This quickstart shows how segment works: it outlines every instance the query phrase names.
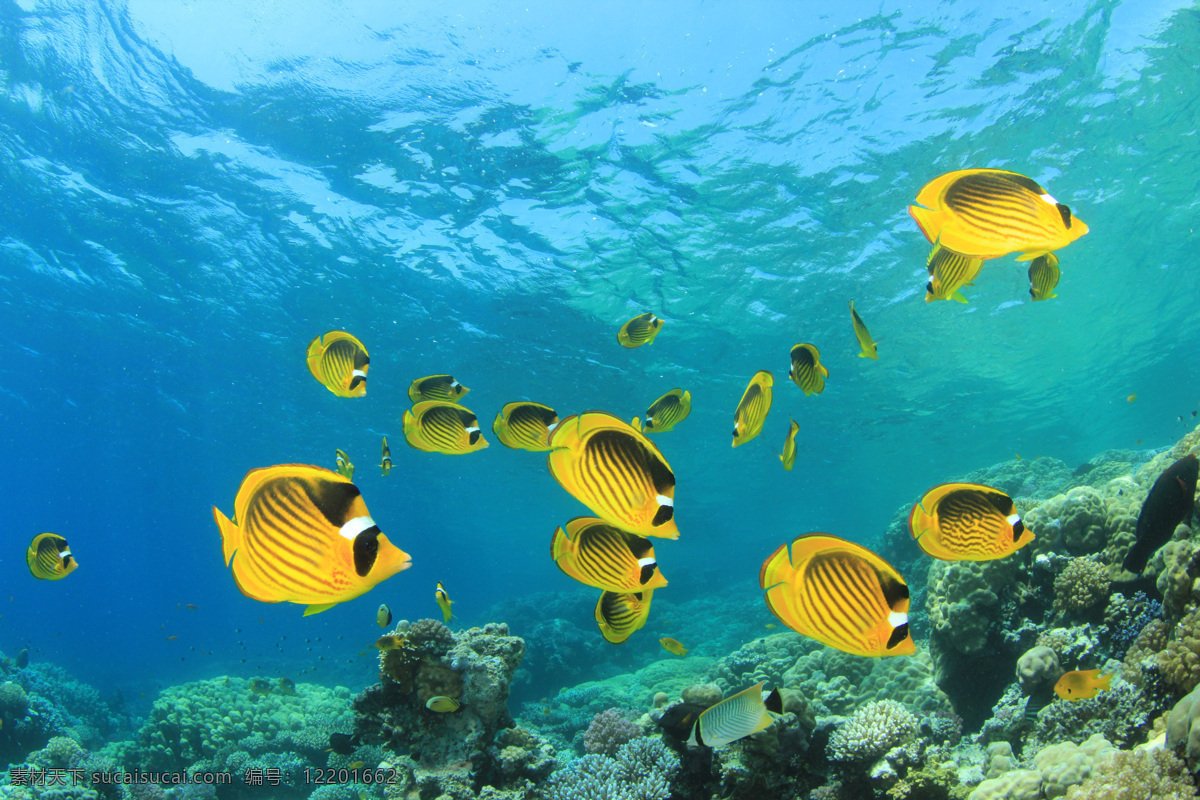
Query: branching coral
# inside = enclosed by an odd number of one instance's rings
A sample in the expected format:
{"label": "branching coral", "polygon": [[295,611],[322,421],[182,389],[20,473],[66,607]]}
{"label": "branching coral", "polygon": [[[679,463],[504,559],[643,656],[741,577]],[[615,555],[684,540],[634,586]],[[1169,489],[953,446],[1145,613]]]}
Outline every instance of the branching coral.
{"label": "branching coral", "polygon": [[1111,579],[1105,566],[1090,558],[1073,558],[1056,578],[1054,584],[1054,609],[1067,615],[1085,610],[1099,603],[1107,597],[1111,584]]}
{"label": "branching coral", "polygon": [[871,702],[858,710],[850,719],[835,730],[828,743],[828,754],[831,761],[858,762],[868,761],[878,757],[910,738],[917,732],[918,719],[902,705],[892,700]]}
{"label": "branching coral", "polygon": [[1120,751],[1098,765],[1090,778],[1082,783],[1069,789],[1065,796],[1066,800],[1189,800],[1195,796],[1194,783],[1184,764],[1170,752],[1159,750]]}
{"label": "branching coral", "polygon": [[645,739],[630,742],[619,749],[614,757],[595,754],[576,759],[565,768],[553,774],[548,782],[546,793],[547,800],[664,800],[671,795],[670,783],[681,766],[679,760],[659,739]]}
{"label": "branching coral", "polygon": [[616,708],[610,708],[594,716],[584,736],[584,748],[586,753],[593,754],[614,755],[621,746],[642,735],[641,729],[628,713]]}

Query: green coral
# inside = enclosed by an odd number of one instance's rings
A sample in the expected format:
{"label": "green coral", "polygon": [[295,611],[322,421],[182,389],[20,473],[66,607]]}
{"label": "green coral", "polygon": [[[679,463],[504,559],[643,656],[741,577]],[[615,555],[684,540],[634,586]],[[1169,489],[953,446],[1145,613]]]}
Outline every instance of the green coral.
{"label": "green coral", "polygon": [[1166,750],[1143,750],[1118,752],[1098,765],[1089,779],[1069,789],[1065,796],[1066,800],[1189,800],[1195,796],[1194,782],[1185,765],[1173,754]]}
{"label": "green coral", "polygon": [[987,641],[990,627],[999,616],[1001,599],[995,588],[1010,585],[1015,576],[1017,558],[1010,558],[995,561],[963,562],[940,561],[932,565],[929,572],[926,605],[930,623],[939,646],[964,655],[972,655],[982,652]]}

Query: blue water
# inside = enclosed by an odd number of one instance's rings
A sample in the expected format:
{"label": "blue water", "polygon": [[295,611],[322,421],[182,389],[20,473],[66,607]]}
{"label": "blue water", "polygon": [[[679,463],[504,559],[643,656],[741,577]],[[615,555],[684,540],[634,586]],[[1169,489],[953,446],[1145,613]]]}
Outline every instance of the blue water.
{"label": "blue water", "polygon": [[[472,389],[465,402],[487,426],[504,402],[533,398],[565,414],[596,407],[630,418],[675,385],[693,392],[692,417],[657,440],[676,472],[680,539],[657,547],[671,599],[752,596],[760,562],[785,539],[815,529],[869,542],[928,486],[1021,454],[1080,462],[1107,448],[1162,447],[1182,435],[1200,398],[1197,239],[1200,10],[1194,2],[897,2],[783,3],[556,3],[52,2],[0,1],[0,475],[7,499],[0,565],[0,651],[22,648],[131,697],[169,683],[221,674],[280,674],[359,687],[374,681],[374,607],[385,600],[399,619],[435,616],[434,583],[446,584],[462,624],[485,623],[494,604],[543,591],[583,591],[549,562],[552,529],[585,510],[550,479],[541,456],[500,447],[458,458],[406,448],[399,424],[412,378],[449,371]],[[303,620],[298,605],[264,605],[241,596],[224,566],[211,505],[227,511],[247,469],[292,461],[332,466],[335,447],[348,450],[372,515],[415,564],[365,597]],[[923,302],[927,244],[905,210],[923,184],[943,171],[974,166],[1008,167],[1038,179],[1092,231],[1063,251],[1057,299],[1031,304],[1025,266],[1011,257],[989,262],[963,304]],[[340,400],[313,381],[303,365],[306,342],[332,327],[354,331],[372,354],[367,398]],[[757,369],[774,371],[777,399],[761,438],[731,450],[732,409]],[[81,567],[58,584],[32,580],[22,558],[29,538],[46,529],[68,537]],[[824,395],[806,398],[786,378],[791,345],[816,342],[831,373]],[[654,345],[626,351],[614,341],[620,323],[646,310],[668,321]],[[846,304],[852,299],[880,344],[878,363],[858,358]],[[775,459],[791,414],[801,423],[796,469],[786,474]],[[381,434],[389,435],[396,469],[384,479],[375,468]]]}

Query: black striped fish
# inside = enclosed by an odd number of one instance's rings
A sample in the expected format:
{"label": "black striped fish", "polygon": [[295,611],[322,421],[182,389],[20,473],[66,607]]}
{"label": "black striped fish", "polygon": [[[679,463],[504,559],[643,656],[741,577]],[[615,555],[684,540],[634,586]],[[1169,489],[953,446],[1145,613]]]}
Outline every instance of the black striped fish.
{"label": "black striped fish", "polygon": [[462,706],[458,700],[444,696],[435,696],[428,699],[426,704],[427,709],[440,713],[454,713]]}
{"label": "black striped fish", "polygon": [[801,343],[793,346],[790,352],[791,367],[788,374],[789,378],[808,396],[823,392],[825,384],[825,378],[829,375],[827,368],[821,364],[819,351],[814,344],[806,343]]}
{"label": "black striped fish", "polygon": [[753,439],[761,432],[772,403],[773,376],[766,370],[755,373],[748,385],[735,411],[732,445],[735,448]]}
{"label": "black striped fish", "polygon": [[636,631],[643,627],[648,617],[653,593],[651,588],[633,593],[616,593],[607,591],[603,592],[596,605],[594,616],[604,638],[609,642],[615,644],[622,644]]}
{"label": "black striped fish", "polygon": [[691,746],[718,747],[738,740],[763,730],[773,724],[775,715],[782,714],[782,700],[777,688],[764,697],[764,682],[755,685],[722,700],[703,711],[697,719],[688,741]]}
{"label": "black striped fish", "polygon": [[554,478],[571,494],[609,524],[638,535],[677,539],[679,533],[674,517],[675,476],[662,454],[646,436],[613,415],[599,411],[589,411],[565,418],[551,435],[547,465]]}
{"label": "black striped fish", "polygon": [[392,466],[392,462],[390,450],[386,436],[382,436],[382,443],[381,462],[380,466],[381,470],[381,475],[385,476],[390,473]]}
{"label": "black striped fish", "polygon": [[61,580],[77,568],[78,564],[73,556],[65,538],[53,533],[41,533],[33,538],[26,554],[28,568],[33,577],[42,580]]}
{"label": "black striped fish", "polygon": [[958,302],[967,303],[967,298],[958,290],[965,285],[972,285],[982,268],[985,259],[966,256],[952,251],[936,243],[928,256],[927,267],[930,278],[926,288],[927,292],[925,299],[927,303],[939,300],[953,299]]}
{"label": "black striped fish", "polygon": [[[691,397],[690,392],[679,388],[675,388],[660,397],[651,404],[647,410],[645,422],[641,425],[641,429],[648,433],[659,433],[671,430],[688,416],[691,410]],[[635,420],[634,427],[639,427],[639,423]]]}
{"label": "black striped fish", "polygon": [[799,429],[799,425],[795,420],[790,418],[790,425],[788,434],[786,436],[782,451],[779,456],[785,470],[790,472],[793,467],[796,455],[796,451],[795,438]]}
{"label": "black striped fish", "polygon": [[1053,253],[1048,253],[1033,259],[1030,263],[1028,274],[1030,282],[1030,294],[1033,302],[1051,299],[1057,297],[1054,291],[1061,277],[1061,272],[1057,256]]}
{"label": "black striped fish", "polygon": [[560,421],[555,410],[539,403],[522,401],[507,403],[497,415],[493,424],[493,431],[501,443],[512,449],[523,449],[531,451],[549,451],[548,438]]}
{"label": "black striped fish", "polygon": [[868,358],[878,361],[877,346],[877,342],[872,339],[871,335],[859,315],[855,309],[853,299],[850,302],[850,309],[852,316],[852,324],[855,335],[860,348],[859,357]]}
{"label": "black striped fish", "polygon": [[944,174],[926,184],[908,210],[930,242],[967,256],[986,259],[997,258],[1013,252],[1023,253],[1018,260],[1028,260],[1065,246],[1088,232],[1088,226],[1074,216],[1066,205],[1060,203],[1035,181],[1018,173],[995,169],[967,169]]}
{"label": "black striped fish", "polygon": [[617,335],[618,342],[624,347],[632,349],[643,345],[652,343],[664,324],[662,320],[651,313],[646,313],[635,317],[623,324]]}
{"label": "black striped fish", "polygon": [[215,506],[212,512],[221,534],[226,567],[231,563],[234,580],[242,594],[265,603],[288,602],[306,605],[305,617],[366,593],[377,584],[410,566],[409,556],[390,542],[373,521],[357,487],[344,476],[316,466],[290,464],[250,470],[241,482],[234,503],[234,520],[230,520]]}
{"label": "black striped fish", "polygon": [[336,449],[336,471],[347,479],[352,480],[354,475],[355,467],[345,452],[340,449]]}
{"label": "black striped fish", "polygon": [[466,408],[448,401],[424,401],[416,404],[411,410],[406,410],[403,416],[403,432],[406,440],[411,447],[422,451],[449,454],[465,454],[486,448],[489,444],[482,436],[476,416]]}
{"label": "black striped fish", "polygon": [[415,380],[409,385],[408,396],[414,404],[430,400],[437,400],[457,403],[458,400],[470,391],[450,375],[441,374],[426,376]]}
{"label": "black striped fish", "polygon": [[909,519],[910,533],[924,552],[938,559],[982,561],[1004,558],[1032,541],[1034,534],[1025,527],[1015,509],[1011,497],[999,490],[985,485],[968,483],[948,483],[932,487],[912,508]]}
{"label": "black striped fish", "polygon": [[800,633],[826,645],[851,654],[876,657],[913,654],[916,650],[908,626],[909,590],[900,574],[879,556],[858,544],[824,533],[811,533],[795,538],[789,547],[782,544],[764,563],[760,571],[760,586],[765,590],[767,606],[783,623]]}
{"label": "black striped fish", "polygon": [[648,539],[621,530],[595,517],[577,517],[555,530],[551,545],[551,555],[556,564],[565,574],[582,583],[611,592],[626,593],[659,588],[667,584],[658,567],[653,546]]}
{"label": "black striped fish", "polygon": [[361,397],[365,395],[369,358],[365,346],[354,336],[344,331],[333,330],[317,337],[308,344],[306,362],[311,374],[330,391],[341,397]]}

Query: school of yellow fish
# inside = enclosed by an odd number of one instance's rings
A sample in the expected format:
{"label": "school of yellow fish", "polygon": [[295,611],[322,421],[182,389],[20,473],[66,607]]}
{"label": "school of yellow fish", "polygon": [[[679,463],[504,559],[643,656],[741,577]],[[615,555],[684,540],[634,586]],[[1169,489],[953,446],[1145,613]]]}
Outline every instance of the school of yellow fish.
{"label": "school of yellow fish", "polygon": [[[660,449],[646,435],[667,433],[689,417],[693,400],[690,391],[674,387],[628,423],[606,411],[590,410],[560,418],[553,408],[531,401],[508,402],[496,416],[491,430],[506,448],[546,453],[547,469],[554,480],[595,515],[575,517],[552,532],[551,560],[570,578],[600,591],[593,616],[604,639],[618,645],[647,623],[654,591],[667,586],[651,538],[679,539],[674,508],[675,474]],[[225,561],[240,592],[256,601],[300,603],[308,616],[359,596],[411,565],[410,556],[390,541],[373,520],[353,479],[354,467],[347,452],[336,450],[336,471],[303,464],[284,464],[247,471],[234,497],[232,518],[213,507]],[[908,211],[931,245],[925,300],[966,300],[960,291],[981,276],[984,262],[1014,253],[1028,262],[1031,300],[1052,300],[1061,275],[1056,251],[1088,232],[1088,227],[1035,181],[1012,171],[968,168],[941,175],[922,187]],[[909,590],[898,570],[862,545],[825,533],[809,533],[779,547],[762,564],[759,580],[768,608],[784,625],[827,646],[861,656],[904,656],[916,651],[908,626]],[[908,524],[915,544],[930,557],[947,560],[987,560],[1007,557],[1033,540],[1008,495],[987,485],[950,483],[932,487],[911,510]],[[402,415],[402,433],[411,448],[423,452],[462,456],[488,447],[476,414],[460,403],[470,390],[448,373],[413,379],[406,392],[412,404]],[[311,339],[306,350],[306,367],[320,384],[339,398],[365,397],[370,360],[365,344],[347,331],[333,330]],[[778,700],[759,685],[729,697],[697,716],[692,741],[715,747],[769,726]],[[732,447],[743,446],[760,435],[772,405],[774,380],[769,370],[753,374],[734,412]],[[42,532],[27,549],[27,563],[34,578],[59,581],[78,566],[63,536]],[[791,347],[788,377],[807,396],[821,395],[830,374],[815,343],[801,342]],[[625,321],[615,338],[630,350],[653,343],[666,323],[652,312]],[[1108,677],[1093,671],[1066,673],[1054,688],[1061,698],[1078,699],[1108,688]],[[878,344],[850,300],[850,323],[862,358],[878,360]],[[799,425],[793,418],[779,457],[785,470],[794,468]],[[450,597],[439,581],[434,596],[446,623],[452,620]],[[460,707],[454,698],[435,697],[427,704],[431,711],[450,714]],[[394,465],[386,436],[381,444],[381,475],[388,476]],[[666,636],[659,641],[671,654],[686,656],[688,648]],[[389,634],[376,642],[381,651],[401,646],[404,638]],[[391,609],[380,604],[375,618],[380,628],[391,624]]]}

